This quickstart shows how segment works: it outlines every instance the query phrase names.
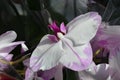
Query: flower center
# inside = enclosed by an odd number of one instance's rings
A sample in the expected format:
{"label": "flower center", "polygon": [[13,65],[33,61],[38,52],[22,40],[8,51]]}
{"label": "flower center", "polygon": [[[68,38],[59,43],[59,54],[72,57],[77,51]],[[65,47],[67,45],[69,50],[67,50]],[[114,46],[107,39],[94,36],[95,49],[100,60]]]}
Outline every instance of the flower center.
{"label": "flower center", "polygon": [[64,38],[64,35],[60,32],[58,32],[57,35],[58,38],[60,39]]}

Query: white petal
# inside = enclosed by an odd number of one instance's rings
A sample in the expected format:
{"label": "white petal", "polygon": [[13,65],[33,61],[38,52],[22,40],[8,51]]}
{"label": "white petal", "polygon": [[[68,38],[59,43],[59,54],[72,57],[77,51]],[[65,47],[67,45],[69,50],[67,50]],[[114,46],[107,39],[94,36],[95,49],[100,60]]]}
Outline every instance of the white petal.
{"label": "white petal", "polygon": [[101,22],[101,17],[97,14],[99,13],[94,12],[90,12],[79,16],[71,21],[71,22],[67,24],[68,31],[66,35],[64,36],[67,38],[68,38],[73,41],[75,45],[82,44],[89,42],[95,35],[97,31],[98,27],[99,26]]}
{"label": "white petal", "polygon": [[17,34],[13,31],[7,31],[7,32],[1,35],[0,36],[0,44],[9,43],[15,40],[17,36]]}
{"label": "white petal", "polygon": [[64,38],[63,43],[64,53],[62,54],[64,54],[60,60],[61,63],[68,68],[69,68],[76,71],[84,70],[84,69],[88,68],[89,64],[90,65],[92,61],[92,51],[91,47],[89,43],[85,44],[86,45],[76,46],[74,47],[71,41],[67,39]]}
{"label": "white petal", "polygon": [[62,50],[62,45],[61,41],[57,42],[57,43],[50,40],[48,36],[50,35],[45,35],[40,42],[35,50],[34,50],[30,59],[30,66],[34,71],[41,70],[46,70],[51,69],[51,68],[56,66],[58,64],[60,57],[61,59],[63,48]]}
{"label": "white petal", "polygon": [[28,48],[24,43],[22,44],[21,45],[21,53],[23,53],[28,50]]}
{"label": "white petal", "polygon": [[79,75],[80,79],[85,80],[108,80],[109,76],[109,65],[107,64],[99,64],[99,65],[91,67],[89,69],[79,72]]}
{"label": "white petal", "polygon": [[0,53],[10,53],[16,46],[24,43],[24,41],[17,41],[19,42],[15,42],[6,44],[7,43],[1,44],[0,49]]}

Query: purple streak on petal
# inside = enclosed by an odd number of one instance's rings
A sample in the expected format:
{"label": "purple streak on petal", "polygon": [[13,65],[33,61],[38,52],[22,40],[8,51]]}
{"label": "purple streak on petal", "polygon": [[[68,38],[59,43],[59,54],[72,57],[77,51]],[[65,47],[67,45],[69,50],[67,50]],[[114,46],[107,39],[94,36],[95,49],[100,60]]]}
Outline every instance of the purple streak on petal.
{"label": "purple streak on petal", "polygon": [[81,59],[76,51],[74,51],[74,50],[65,40],[65,42],[67,45],[73,52],[80,61]]}
{"label": "purple streak on petal", "polygon": [[53,35],[49,35],[48,37],[51,41],[56,42],[58,41],[57,37]]}
{"label": "purple streak on petal", "polygon": [[64,24],[65,23],[61,23],[60,27],[61,33],[62,31],[65,35],[66,33],[66,28]]}

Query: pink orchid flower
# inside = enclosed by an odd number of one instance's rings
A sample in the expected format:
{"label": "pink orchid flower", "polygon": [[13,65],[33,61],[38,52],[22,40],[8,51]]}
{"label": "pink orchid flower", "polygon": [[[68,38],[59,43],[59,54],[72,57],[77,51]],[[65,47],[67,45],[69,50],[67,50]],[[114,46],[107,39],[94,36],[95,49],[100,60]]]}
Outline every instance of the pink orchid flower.
{"label": "pink orchid flower", "polygon": [[97,31],[98,27],[99,26],[101,22],[101,18],[98,14],[97,12],[90,12],[85,14],[84,14],[77,17],[68,23],[65,28],[65,26],[63,22],[60,26],[60,28],[54,23],[52,23],[49,27],[53,30],[55,34],[53,35],[48,34],[43,37],[40,42],[36,48],[33,52],[30,59],[30,66],[33,71],[44,70],[48,70],[54,67],[59,64],[63,64],[66,67],[73,70],[78,71],[86,69],[90,65],[92,61],[93,55],[90,43],[89,42],[95,35]]}

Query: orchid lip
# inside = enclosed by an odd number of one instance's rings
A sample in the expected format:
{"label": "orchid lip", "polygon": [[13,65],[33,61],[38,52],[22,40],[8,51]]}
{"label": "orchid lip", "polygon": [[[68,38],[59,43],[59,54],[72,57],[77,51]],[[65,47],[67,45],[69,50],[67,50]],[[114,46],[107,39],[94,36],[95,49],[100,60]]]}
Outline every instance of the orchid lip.
{"label": "orchid lip", "polygon": [[58,32],[57,35],[58,38],[60,39],[64,38],[64,35],[60,32]]}

